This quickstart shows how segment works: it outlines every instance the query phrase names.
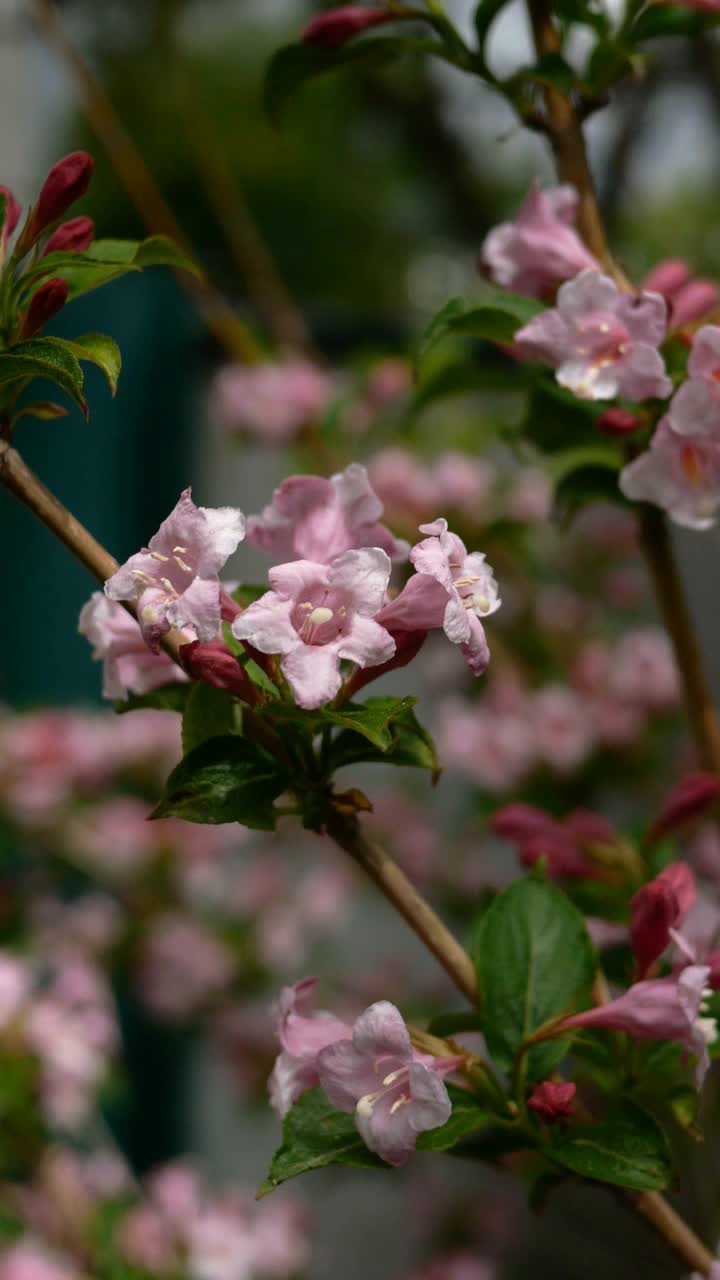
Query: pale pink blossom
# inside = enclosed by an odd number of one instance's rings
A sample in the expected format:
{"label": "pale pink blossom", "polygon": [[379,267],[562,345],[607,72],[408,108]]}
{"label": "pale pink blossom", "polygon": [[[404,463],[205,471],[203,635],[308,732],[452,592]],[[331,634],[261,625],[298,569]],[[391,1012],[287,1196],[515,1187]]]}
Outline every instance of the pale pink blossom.
{"label": "pale pink blossom", "polygon": [[448,531],[447,521],[441,518],[420,527],[420,532],[428,535],[411,549],[410,558],[416,572],[398,596],[381,611],[377,619],[391,631],[419,631],[442,627],[449,640],[460,647],[474,675],[481,675],[489,664],[490,654],[481,619],[494,614],[502,604],[494,574],[483,553],[469,553],[459,536]]}
{"label": "pale pink blossom", "polygon": [[671,328],[676,328],[701,319],[716,308],[720,299],[720,292],[716,284],[708,280],[691,277],[690,268],[684,260],[666,259],[657,264],[646,277],[642,284],[643,290],[661,293],[668,304]]}
{"label": "pale pink blossom", "polygon": [[595,744],[595,731],[590,719],[585,699],[568,687],[560,685],[548,685],[534,694],[531,705],[531,720],[536,750],[541,758],[559,773],[569,773],[580,767],[587,759]]}
{"label": "pale pink blossom", "polygon": [[137,621],[119,604],[99,592],[94,592],[81,611],[77,629],[93,647],[92,658],[103,662],[103,695],[109,699],[126,699],[129,693],[142,694],[168,683],[188,681],[185,672],[164,652],[154,652],[147,647]]}
{"label": "pale pink blossom", "polygon": [[[720,1280],[720,1261],[713,1263],[705,1277],[698,1272],[694,1271],[691,1276],[691,1280]],[[689,4],[689,0],[685,0],[686,7],[694,7],[712,12],[716,12],[720,7],[720,0],[706,0],[702,3]]]}
{"label": "pale pink blossom", "polygon": [[284,1116],[305,1090],[317,1087],[319,1083],[317,1059],[320,1050],[338,1041],[351,1038],[352,1028],[330,1013],[319,1012],[314,1009],[314,994],[319,979],[307,978],[282,991],[276,1009],[277,1033],[281,1046],[281,1052],[276,1060],[269,1082],[270,1102],[279,1115]]}
{"label": "pale pink blossom", "polygon": [[150,1204],[139,1204],[132,1207],[123,1219],[117,1233],[118,1246],[125,1258],[130,1264],[148,1269],[149,1271],[172,1272],[179,1264],[179,1251],[172,1227],[159,1210]]}
{"label": "pale pink blossom", "polygon": [[211,641],[217,638],[221,620],[219,571],[244,537],[245,523],[242,513],[234,508],[205,508],[195,506],[189,488],[184,491],[174,509],[150,540],[147,548],[132,556],[105,584],[105,592],[110,600],[136,602],[141,631],[150,648],[157,648],[160,638],[172,627],[192,627],[200,641]]}
{"label": "pale pink blossom", "polygon": [[461,1060],[432,1058],[413,1050],[407,1028],[398,1010],[386,1000],[369,1007],[354,1023],[351,1039],[341,1039],[320,1051],[317,1060],[320,1084],[334,1107],[354,1115],[357,1128],[366,1145],[388,1163],[397,1167],[405,1164],[414,1149],[419,1133],[439,1127],[449,1119],[453,1108],[441,1076],[457,1068]]}
{"label": "pale pink blossom", "polygon": [[715,438],[703,431],[690,435],[673,430],[667,415],[660,420],[651,440],[650,447],[622,469],[619,479],[620,491],[631,500],[651,503],[665,510],[674,523],[687,528],[706,530],[714,526],[720,511],[720,434]]}
{"label": "pale pink blossom", "polygon": [[231,626],[236,639],[247,640],[260,652],[281,655],[281,667],[301,707],[311,710],[334,698],[341,686],[340,659],[350,660],[362,668],[377,666],[390,660],[395,652],[395,639],[374,619],[383,604],[392,566],[385,551],[375,546],[339,554],[327,565],[299,559],[270,569],[269,578],[272,589],[237,617]]}
{"label": "pale pink blossom", "polygon": [[440,502],[449,509],[462,512],[479,521],[487,512],[481,509],[486,506],[495,482],[495,469],[490,463],[457,451],[449,451],[435,457],[431,470],[430,483],[435,491],[435,507]]}
{"label": "pale pink blossom", "polygon": [[669,422],[674,431],[686,437],[708,436],[716,443],[720,442],[720,326],[706,325],[699,329],[693,339],[687,367],[688,379],[680,385],[668,409]]}
{"label": "pale pink blossom", "polygon": [[0,1280],[83,1280],[81,1272],[71,1260],[57,1253],[48,1251],[45,1246],[28,1235],[0,1253]]}
{"label": "pale pink blossom", "polygon": [[666,335],[667,309],[663,297],[653,293],[630,294],[621,292],[611,279],[595,270],[585,270],[560,288],[555,309],[542,311],[515,335],[515,348],[522,359],[541,361],[555,368],[557,381],[582,398],[598,400],[623,396],[631,400],[665,398],[672,393],[672,383],[666,374],[663,360],[658,348]]}
{"label": "pale pink blossom", "polygon": [[551,299],[560,285],[587,269],[597,270],[599,264],[584,245],[574,227],[577,215],[578,196],[573,186],[565,185],[546,191],[542,190],[538,181],[534,181],[520,210],[513,221],[500,224],[489,233],[484,242],[480,257],[480,268],[494,283],[517,292],[540,298]]}
{"label": "pale pink blossom", "polygon": [[498,1269],[495,1263],[487,1258],[477,1257],[468,1252],[458,1252],[434,1261],[430,1266],[408,1276],[406,1280],[498,1280]]}
{"label": "pale pink blossom", "polygon": [[372,458],[369,469],[372,486],[383,502],[390,510],[392,517],[406,524],[417,523],[427,517],[436,506],[438,493],[430,469],[422,465],[410,450],[394,447],[379,451]]}
{"label": "pale pink blossom", "polygon": [[459,699],[447,699],[442,705],[437,733],[437,742],[440,759],[447,766],[455,766],[485,789],[500,793],[510,790],[528,774],[536,762],[536,750],[528,716],[519,712],[499,714],[483,706],[475,706]]}
{"label": "pale pink blossom", "polygon": [[250,517],[247,526],[248,540],[276,558],[285,560],[298,559],[328,564],[344,551],[380,546],[392,559],[405,560],[407,555],[407,544],[396,539],[380,521],[384,506],[374,491],[364,466],[354,463],[329,478],[311,475],[299,475],[288,478],[275,491],[271,502],[259,516]]}
{"label": "pale pink blossom", "polygon": [[607,679],[607,689],[612,696],[645,710],[662,711],[677,706],[680,694],[679,675],[671,643],[665,631],[658,626],[647,626],[633,629],[625,634],[614,649]]}
{"label": "pale pink blossom", "polygon": [[553,502],[553,487],[548,474],[539,467],[528,466],[520,469],[515,475],[510,488],[505,496],[505,512],[510,519],[527,523],[541,523],[550,518]]}
{"label": "pale pink blossom", "polygon": [[129,795],[116,795],[96,804],[82,807],[70,817],[62,834],[69,858],[89,865],[113,879],[124,878],[137,874],[153,859],[158,850],[157,832],[148,820],[149,808],[146,802]]}
{"label": "pale pink blossom", "polygon": [[192,918],[168,911],[157,916],[151,924],[139,959],[138,980],[143,999],[150,1010],[162,1018],[175,1019],[187,1018],[218,996],[230,985],[236,970],[235,958],[229,948],[206,927]]}
{"label": "pale pink blossom", "polygon": [[282,363],[267,363],[254,366],[226,365],[216,375],[211,392],[211,413],[222,429],[230,434],[246,432],[269,444],[282,444],[293,438],[302,428],[326,411],[334,394],[333,379],[307,360],[293,359]]}

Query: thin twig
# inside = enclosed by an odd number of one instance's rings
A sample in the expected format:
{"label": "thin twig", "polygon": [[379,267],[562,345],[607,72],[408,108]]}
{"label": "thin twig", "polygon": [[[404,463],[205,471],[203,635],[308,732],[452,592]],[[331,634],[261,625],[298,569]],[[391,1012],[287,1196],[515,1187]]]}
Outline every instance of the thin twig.
{"label": "thin twig", "polygon": [[[159,189],[143,158],[102,87],[80,52],[69,38],[51,0],[29,0],[31,15],[47,43],[57,54],[74,86],[88,122],[106,151],[118,178],[151,234],[169,235],[190,257],[195,255],[172,210]],[[231,359],[246,363],[258,361],[260,354],[259,345],[220,292],[207,280],[179,270],[177,279],[194,301],[206,326]]]}

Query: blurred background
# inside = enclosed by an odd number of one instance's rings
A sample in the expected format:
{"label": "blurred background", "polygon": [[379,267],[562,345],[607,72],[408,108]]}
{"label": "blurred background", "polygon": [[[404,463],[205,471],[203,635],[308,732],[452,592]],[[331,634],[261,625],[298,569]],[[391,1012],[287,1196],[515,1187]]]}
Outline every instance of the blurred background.
{"label": "blurred background", "polygon": [[[450,513],[471,547],[488,551],[506,600],[493,636],[493,677],[471,689],[452,652],[430,646],[417,674],[395,673],[392,692],[421,692],[422,717],[435,732],[445,776],[433,797],[424,778],[367,777],[377,830],[461,932],[469,927],[468,902],[518,873],[515,853],[488,834],[487,817],[509,798],[540,802],[560,815],[577,806],[603,808],[631,826],[644,820],[688,749],[680,724],[676,673],[653,611],[628,511],[601,503],[573,524],[552,518],[550,484],[539,459],[511,445],[524,407],[500,359],[481,352],[473,394],[417,397],[409,358],[429,317],[452,296],[473,294],[478,251],[489,228],[515,212],[533,176],[553,181],[542,140],[520,128],[503,102],[456,71],[409,56],[389,67],[327,76],[295,95],[278,129],[262,110],[262,77],[268,58],[324,6],[276,0],[74,0],[59,5],[0,0],[0,177],[26,205],[55,158],[82,147],[96,158],[95,178],[78,211],[95,219],[98,236],[140,238],[150,230],[137,205],[147,170],[217,292],[238,317],[274,375],[254,380],[168,269],[129,276],[72,304],[54,326],[54,333],[110,332],[123,350],[123,375],[114,401],[96,370],[86,375],[91,417],[22,425],[18,447],[43,479],[120,561],[146,541],[189,483],[197,502],[258,511],[293,469],[331,474],[353,458],[365,461],[394,531],[411,539],[419,521]],[[24,931],[41,950],[72,942],[72,954],[109,975],[123,1050],[108,1032],[106,1059],[125,1061],[102,1096],[101,1114],[136,1175],[190,1155],[212,1184],[257,1186],[280,1134],[263,1096],[273,1051],[270,1005],[280,987],[312,972],[324,974],[323,1005],[353,1011],[382,996],[423,1017],[453,998],[417,946],[322,842],[288,826],[275,837],[143,823],[180,744],[174,712],[101,712],[100,673],[76,621],[93,585],[42,527],[0,493],[1,569],[6,620],[0,644],[0,790],[6,938]],[[345,1171],[312,1175],[286,1203],[301,1216],[273,1228],[288,1246],[272,1275],[489,1280],[492,1276],[565,1278],[680,1274],[647,1234],[601,1192],[558,1192],[541,1216],[528,1213],[518,1181],[478,1163],[426,1157],[401,1176]],[[636,280],[663,257],[686,257],[697,275],[719,277],[720,51],[713,37],[661,42],[644,79],[630,83],[589,124],[597,181],[618,255]],[[714,678],[720,680],[720,619],[709,598],[718,543],[714,533],[682,536],[679,548]],[[523,8],[511,2],[492,31],[490,61],[506,71],[531,58]],[[709,1237],[715,1229],[717,1162],[706,1148],[684,1207]],[[167,1275],[140,1233],[114,1276]],[[245,545],[227,568],[235,581],[262,582],[268,561]],[[713,831],[700,832],[692,855],[714,875],[720,856]],[[449,0],[448,9],[469,32],[470,0]],[[226,1269],[208,1280],[240,1280],[256,1271]],[[446,352],[430,372],[439,378],[453,360]]]}

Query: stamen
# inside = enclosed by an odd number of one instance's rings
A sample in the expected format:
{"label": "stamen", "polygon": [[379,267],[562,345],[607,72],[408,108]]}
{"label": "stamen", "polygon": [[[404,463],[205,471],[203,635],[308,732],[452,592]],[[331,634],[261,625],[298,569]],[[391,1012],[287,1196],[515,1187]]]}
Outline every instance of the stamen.
{"label": "stamen", "polygon": [[390,1108],[390,1115],[394,1115],[399,1108],[409,1103],[411,1099],[409,1095],[404,1094],[394,1102]]}
{"label": "stamen", "polygon": [[143,571],[132,569],[131,574],[137,578],[149,584],[153,584],[153,579],[147,574]]}
{"label": "stamen", "polygon": [[161,584],[165,587],[169,594],[176,595],[175,589],[172,584],[170,580],[166,577],[162,577],[160,580]]}
{"label": "stamen", "polygon": [[154,559],[160,562],[169,562],[169,557],[157,551],[150,552],[150,556]]}
{"label": "stamen", "polygon": [[188,549],[186,546],[178,545],[172,548],[174,553],[179,553],[183,554],[187,553]]}
{"label": "stamen", "polygon": [[191,567],[181,559],[179,555],[174,555],[173,559],[183,571],[192,574],[193,571]]}
{"label": "stamen", "polygon": [[481,612],[487,612],[490,607],[490,602],[486,596],[481,594],[475,594],[472,599],[474,607]]}
{"label": "stamen", "polygon": [[402,1076],[407,1072],[407,1068],[403,1067],[392,1072],[385,1077],[382,1082],[384,1086],[389,1086],[393,1084]]}

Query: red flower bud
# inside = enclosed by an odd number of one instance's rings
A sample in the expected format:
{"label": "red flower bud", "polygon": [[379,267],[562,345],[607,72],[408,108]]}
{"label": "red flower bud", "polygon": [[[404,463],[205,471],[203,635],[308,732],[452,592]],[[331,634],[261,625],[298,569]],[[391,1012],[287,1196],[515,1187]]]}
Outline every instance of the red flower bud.
{"label": "red flower bud", "polygon": [[20,334],[21,339],[28,339],[38,332],[49,320],[61,310],[67,301],[68,285],[64,279],[54,278],[42,285],[32,297]]}
{"label": "red flower bud", "polygon": [[622,437],[637,429],[641,424],[641,419],[635,414],[620,408],[610,408],[598,416],[594,423],[595,429],[605,435],[617,437]]}
{"label": "red flower bud", "polygon": [[44,229],[62,217],[68,209],[87,191],[94,168],[93,158],[87,152],[77,151],[67,156],[52,167],[43,184],[34,209],[29,234],[28,248],[34,242]]}
{"label": "red flower bud", "polygon": [[52,252],[81,252],[88,248],[95,236],[95,226],[93,220],[87,217],[80,216],[62,224],[49,238],[41,256],[43,257]]}
{"label": "red flower bud", "polygon": [[20,218],[21,208],[11,189],[5,185],[0,185],[0,192],[6,197],[6,211],[5,222],[3,232],[3,240],[7,239],[14,231]]}
{"label": "red flower bud", "polygon": [[648,843],[653,844],[663,837],[690,822],[706,815],[720,796],[720,777],[712,773],[699,771],[687,775],[671,790],[662,808],[661,813],[649,832]]}
{"label": "red flower bud", "polygon": [[689,265],[683,259],[665,259],[660,262],[651,270],[642,283],[642,289],[659,293],[668,300],[680,289],[689,282],[691,273]]}
{"label": "red flower bud", "polygon": [[577,1091],[574,1082],[562,1082],[544,1081],[534,1089],[526,1105],[547,1123],[552,1123],[570,1116],[572,1112],[574,1099]]}
{"label": "red flower bud", "polygon": [[631,899],[631,917],[630,940],[637,964],[637,978],[642,979],[670,942],[670,930],[682,922],[695,901],[696,891],[694,874],[685,862],[677,862],[671,864],[652,881],[644,885]]}
{"label": "red flower bud", "polygon": [[300,38],[302,43],[318,47],[331,48],[340,47],[355,36],[373,27],[392,21],[397,21],[402,15],[394,14],[383,8],[361,8],[353,6],[343,6],[318,16],[312,20],[303,31]]}
{"label": "red flower bud", "polygon": [[257,700],[257,695],[253,684],[236,658],[221,641],[205,642],[193,641],[180,647],[179,654],[184,668],[193,679],[201,680],[217,688],[223,689],[247,703],[254,704]]}

